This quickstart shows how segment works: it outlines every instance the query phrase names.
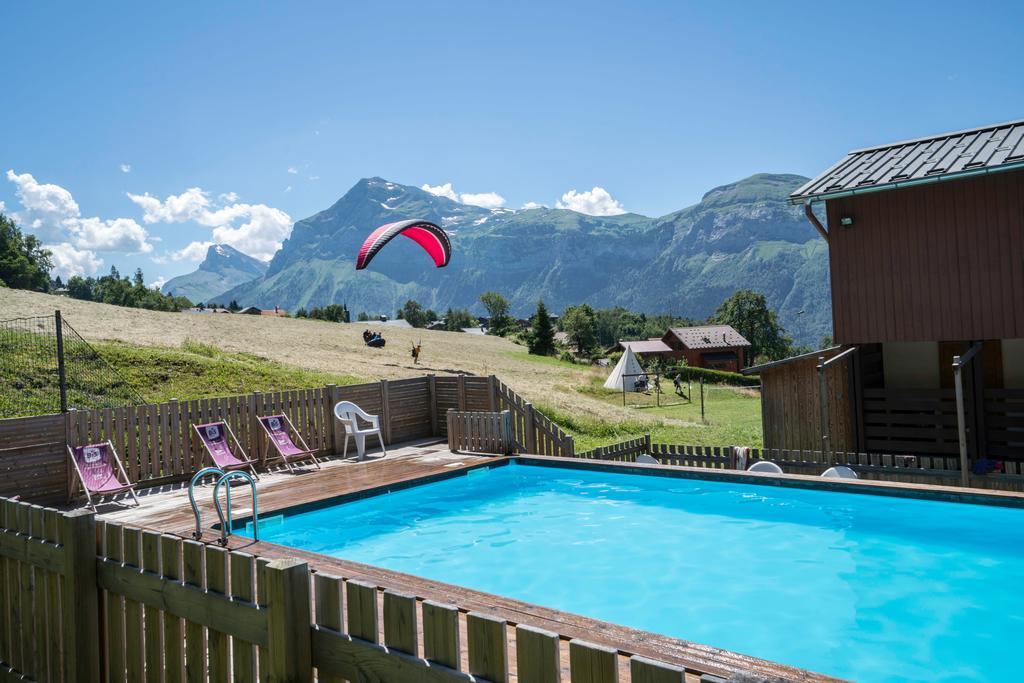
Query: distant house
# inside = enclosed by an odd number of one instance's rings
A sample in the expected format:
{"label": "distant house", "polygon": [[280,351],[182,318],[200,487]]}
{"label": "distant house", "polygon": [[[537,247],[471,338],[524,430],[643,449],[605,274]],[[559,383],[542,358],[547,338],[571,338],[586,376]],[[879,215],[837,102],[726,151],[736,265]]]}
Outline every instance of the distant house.
{"label": "distant house", "polygon": [[751,346],[750,342],[732,327],[728,325],[710,325],[702,326],[670,328],[660,340],[671,349],[664,357],[676,360],[685,359],[689,366],[738,372],[746,365],[747,350]]}
{"label": "distant house", "polygon": [[632,350],[634,354],[642,358],[650,358],[655,357],[670,358],[674,352],[673,349],[660,338],[652,338],[652,339],[637,341],[619,341],[611,351],[619,351],[624,352],[628,347]]}
{"label": "distant house", "polygon": [[192,307],[181,310],[183,311],[181,312],[202,314],[203,313],[222,313],[229,314],[232,312],[225,308],[197,307]]}
{"label": "distant house", "polygon": [[395,319],[386,321],[382,323],[384,326],[394,328],[410,328],[414,327],[407,321],[399,318],[400,319]]}
{"label": "distant house", "polygon": [[240,309],[239,314],[250,315],[259,315],[277,317],[287,317],[287,311],[276,306],[274,309],[263,309],[253,306]]}
{"label": "distant house", "polygon": [[486,335],[486,329],[478,326],[479,327],[473,327],[461,328],[461,331],[464,333],[476,335]]}

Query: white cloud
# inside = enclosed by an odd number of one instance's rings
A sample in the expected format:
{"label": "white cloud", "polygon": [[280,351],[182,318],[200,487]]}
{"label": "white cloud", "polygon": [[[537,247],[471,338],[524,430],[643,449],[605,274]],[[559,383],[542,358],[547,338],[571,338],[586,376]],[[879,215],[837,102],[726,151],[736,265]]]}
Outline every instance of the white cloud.
{"label": "white cloud", "polygon": [[93,275],[103,264],[103,260],[97,257],[95,253],[89,250],[80,249],[66,242],[55,244],[49,244],[45,246],[52,254],[52,260],[54,265],[53,273],[65,279],[75,275]]}
{"label": "white cloud", "polygon": [[123,163],[121,163],[119,169],[120,167],[121,172],[126,174],[131,173],[132,169],[132,168],[131,164]]}
{"label": "white cloud", "polygon": [[284,190],[285,193],[290,193],[292,190],[293,189],[291,185],[288,185]]}
{"label": "white cloud", "polygon": [[128,193],[129,198],[143,209],[144,214],[143,221],[148,224],[159,223],[176,223],[194,220],[201,223],[201,217],[209,213],[208,209],[211,204],[209,197],[201,188],[193,187],[178,195],[170,195],[163,201],[146,193],[142,195],[135,195]]}
{"label": "white cloud", "polygon": [[229,192],[225,193],[218,194],[218,199],[223,202],[230,203],[235,202],[239,199],[239,195],[234,192]]}
{"label": "white cloud", "polygon": [[0,201],[0,213],[4,213],[6,211],[6,207],[4,202],[2,201]]}
{"label": "white cloud", "polygon": [[[134,253],[147,253],[153,250],[149,233],[134,220],[129,218],[102,219],[97,217],[82,217],[80,208],[69,191],[59,185],[38,183],[30,173],[18,174],[9,169],[5,177],[16,185],[16,194],[24,210],[14,215],[15,219],[24,226],[35,231],[47,245],[55,244],[61,250],[63,267],[81,271],[96,260],[94,251],[120,251]],[[76,247],[89,255],[74,258],[68,253],[68,249]]]}
{"label": "white cloud", "polygon": [[556,202],[556,208],[567,209],[590,215],[603,216],[619,215],[627,212],[623,206],[604,189],[596,186],[590,191],[578,192],[574,189],[563,194],[560,201]]}
{"label": "white cloud", "polygon": [[485,208],[497,208],[503,206],[506,202],[505,198],[495,192],[473,193],[464,193],[460,194],[455,191],[451,182],[440,185],[434,186],[427,184],[422,185],[421,189],[436,196],[445,197],[454,201],[469,205],[477,206]]}
{"label": "white cloud", "polygon": [[[281,241],[291,232],[292,220],[288,214],[278,209],[262,204],[232,203],[218,206],[211,201],[208,193],[195,186],[178,195],[170,195],[163,201],[148,194],[140,195],[129,195],[132,201],[143,208],[145,223],[179,223],[192,221],[212,229],[212,241],[216,243],[226,243],[258,259],[269,260],[281,246]],[[170,256],[175,260],[200,260],[205,253],[196,256],[195,245],[204,244],[208,246],[210,242],[194,242]]]}
{"label": "white cloud", "polygon": [[72,222],[80,216],[80,209],[69,191],[55,184],[40,184],[30,173],[17,174],[12,170],[8,170],[5,177],[16,186],[15,194],[25,210],[15,215],[16,219],[22,226],[33,230],[45,241],[57,241],[67,237]]}
{"label": "white cloud", "polygon": [[316,175],[311,175],[310,177],[309,175],[309,180],[314,181],[316,181],[320,179],[320,176]]}
{"label": "white cloud", "polygon": [[160,290],[167,281],[167,277],[161,276],[149,284],[149,287],[153,289]]}
{"label": "white cloud", "polygon": [[527,210],[541,208],[547,208],[545,205],[530,201],[523,204],[522,210]]}
{"label": "white cloud", "polygon": [[79,248],[103,251],[120,251],[132,253],[147,253],[153,251],[153,246],[149,243],[147,231],[134,220],[127,218],[119,218],[111,220],[102,220],[98,218],[87,218],[78,220],[78,235],[75,243]]}
{"label": "white cloud", "polygon": [[464,204],[482,207],[492,209],[500,207],[504,205],[506,201],[504,197],[494,192],[487,192],[474,194],[468,193],[464,193],[459,196]]}
{"label": "white cloud", "polygon": [[421,189],[433,195],[445,197],[454,201],[459,201],[458,194],[454,191],[452,183],[449,182],[442,185],[434,186],[427,184],[422,185]]}
{"label": "white cloud", "polygon": [[290,174],[294,175],[299,173],[299,171],[296,167],[292,166],[291,166],[287,168],[287,173]]}
{"label": "white cloud", "polygon": [[177,251],[171,253],[171,259],[174,261],[180,261],[184,260],[196,262],[200,261],[204,259],[209,248],[213,243],[208,241],[204,242],[197,241],[193,241],[185,247]]}

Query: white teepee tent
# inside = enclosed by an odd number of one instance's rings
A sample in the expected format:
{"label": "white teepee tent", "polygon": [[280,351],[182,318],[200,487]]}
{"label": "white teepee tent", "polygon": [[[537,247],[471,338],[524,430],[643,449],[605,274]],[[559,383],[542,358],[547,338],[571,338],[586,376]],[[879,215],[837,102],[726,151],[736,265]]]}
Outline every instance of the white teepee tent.
{"label": "white teepee tent", "polygon": [[619,361],[604,384],[605,388],[610,389],[632,391],[636,391],[635,381],[640,378],[644,371],[631,348],[627,346]]}

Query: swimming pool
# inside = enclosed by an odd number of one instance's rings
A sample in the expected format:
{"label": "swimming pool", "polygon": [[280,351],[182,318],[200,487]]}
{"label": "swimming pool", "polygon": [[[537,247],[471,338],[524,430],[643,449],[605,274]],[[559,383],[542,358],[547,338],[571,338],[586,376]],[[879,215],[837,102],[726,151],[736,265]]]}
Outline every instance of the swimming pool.
{"label": "swimming pool", "polygon": [[1024,632],[1024,510],[904,498],[512,463],[381,495],[328,506],[295,509],[261,524],[261,540],[375,565],[855,680],[996,680],[1018,675],[1013,648]]}

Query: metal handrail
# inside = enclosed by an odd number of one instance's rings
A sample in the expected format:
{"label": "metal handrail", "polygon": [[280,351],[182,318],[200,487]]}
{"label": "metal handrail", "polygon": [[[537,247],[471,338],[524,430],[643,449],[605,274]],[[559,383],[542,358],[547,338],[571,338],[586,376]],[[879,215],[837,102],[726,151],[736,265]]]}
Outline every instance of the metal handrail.
{"label": "metal handrail", "polygon": [[202,538],[201,517],[199,509],[195,500],[194,491],[195,486],[198,480],[208,474],[215,474],[224,475],[224,471],[217,467],[206,467],[197,472],[192,478],[189,485],[188,493],[191,506],[195,517],[196,529],[193,533],[193,537],[198,540]]}
{"label": "metal handrail", "polygon": [[962,376],[962,369],[971,361],[983,347],[983,342],[974,342],[967,352],[961,355],[954,356],[952,364],[954,379],[958,433],[958,442],[961,472],[961,486],[969,487],[970,481],[969,460],[967,444],[965,407]]}
{"label": "metal handrail", "polygon": [[232,524],[231,507],[231,489],[228,485],[226,497],[227,519],[220,504],[219,493],[220,487],[226,482],[235,477],[240,477],[246,480],[250,485],[253,498],[253,541],[258,540],[258,506],[256,486],[254,478],[246,472],[239,470],[234,470],[223,474],[218,479],[214,489],[214,501],[221,526],[221,537],[220,543],[227,546],[227,538],[230,533],[230,528]]}

